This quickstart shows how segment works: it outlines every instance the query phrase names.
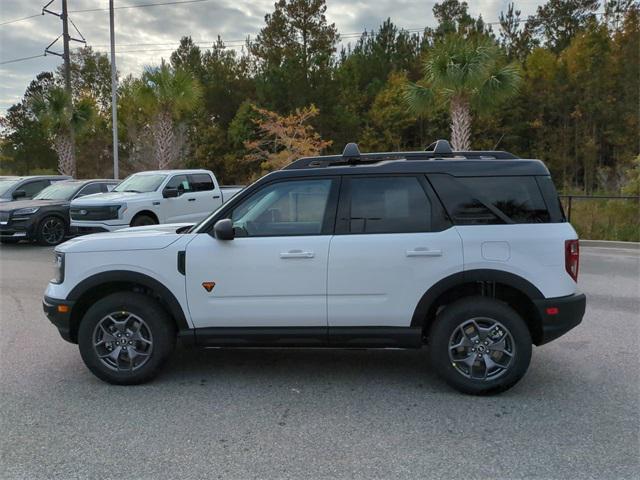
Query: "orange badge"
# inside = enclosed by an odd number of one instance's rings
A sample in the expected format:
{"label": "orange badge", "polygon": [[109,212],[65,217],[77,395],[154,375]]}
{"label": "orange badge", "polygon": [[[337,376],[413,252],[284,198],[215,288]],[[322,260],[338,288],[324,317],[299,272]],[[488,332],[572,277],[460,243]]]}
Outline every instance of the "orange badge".
{"label": "orange badge", "polygon": [[211,292],[215,286],[215,282],[203,282],[202,285],[207,292]]}

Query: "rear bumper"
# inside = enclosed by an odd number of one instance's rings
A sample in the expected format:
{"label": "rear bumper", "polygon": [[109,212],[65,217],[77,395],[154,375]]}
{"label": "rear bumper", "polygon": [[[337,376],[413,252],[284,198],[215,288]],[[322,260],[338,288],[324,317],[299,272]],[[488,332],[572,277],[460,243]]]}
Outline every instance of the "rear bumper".
{"label": "rear bumper", "polygon": [[551,298],[534,301],[540,317],[542,321],[541,325],[542,329],[540,340],[536,345],[542,345],[558,338],[581,323],[586,309],[586,298],[584,294],[576,294],[564,297]]}
{"label": "rear bumper", "polygon": [[[58,330],[63,339],[72,343],[77,343],[73,337],[72,339],[71,318],[71,313],[74,302],[56,299],[44,295],[43,302],[43,310],[47,317]],[[60,312],[59,306],[62,305],[67,306],[67,312]]]}

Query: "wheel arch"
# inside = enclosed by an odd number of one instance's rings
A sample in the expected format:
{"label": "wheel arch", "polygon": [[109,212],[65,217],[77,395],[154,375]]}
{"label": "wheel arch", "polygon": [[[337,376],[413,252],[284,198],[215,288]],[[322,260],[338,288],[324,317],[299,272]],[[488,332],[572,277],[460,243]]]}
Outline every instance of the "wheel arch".
{"label": "wheel arch", "polygon": [[153,211],[148,209],[147,209],[137,212],[131,219],[130,224],[133,223],[136,218],[142,216],[147,216],[153,218],[156,222],[158,224],[160,223],[158,215]]}
{"label": "wheel arch", "polygon": [[100,299],[112,293],[120,291],[138,291],[146,294],[157,300],[173,318],[178,331],[190,330],[185,314],[177,299],[169,289],[157,280],[145,274],[127,270],[115,270],[95,274],[78,283],[71,291],[67,297],[73,304],[70,321],[70,336],[73,341],[77,343],[77,334],[81,319],[91,305]]}
{"label": "wheel arch", "polygon": [[533,301],[545,298],[542,292],[533,284],[519,275],[499,270],[487,269],[477,269],[456,273],[444,278],[427,290],[420,299],[414,311],[411,322],[411,327],[422,327],[423,335],[427,336],[439,310],[449,304],[457,300],[468,296],[479,295],[494,298],[507,304],[517,312],[525,321],[535,345],[542,340],[542,320]]}

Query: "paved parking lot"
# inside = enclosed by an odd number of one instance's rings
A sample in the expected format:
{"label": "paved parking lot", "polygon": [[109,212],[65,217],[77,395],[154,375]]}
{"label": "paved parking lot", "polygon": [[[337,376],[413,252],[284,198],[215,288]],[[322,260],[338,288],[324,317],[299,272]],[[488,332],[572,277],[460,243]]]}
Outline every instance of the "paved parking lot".
{"label": "paved parking lot", "polygon": [[63,341],[41,312],[41,295],[51,274],[51,250],[29,245],[0,247],[0,479],[74,478],[161,479],[243,478],[465,478],[522,478],[593,479],[637,478],[640,474],[639,365],[640,259],[637,251],[594,248],[583,248],[580,285],[588,297],[588,312],[582,325],[554,343],[535,349],[529,372],[518,386],[500,396],[481,398],[459,395],[437,380],[422,351],[239,350],[177,351],[163,375],[151,384],[135,387],[113,387],[99,381],[84,368],[76,347]]}

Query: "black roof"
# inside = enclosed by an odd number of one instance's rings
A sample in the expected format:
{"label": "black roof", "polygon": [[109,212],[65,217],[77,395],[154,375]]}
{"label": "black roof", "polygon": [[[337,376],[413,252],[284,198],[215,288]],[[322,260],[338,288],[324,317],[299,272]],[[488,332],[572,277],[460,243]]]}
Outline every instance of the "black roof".
{"label": "black roof", "polygon": [[283,168],[291,177],[292,171],[328,175],[394,173],[445,173],[457,176],[505,176],[528,175],[549,175],[548,169],[541,160],[529,159],[521,159],[508,152],[500,151],[453,151],[446,140],[437,140],[424,151],[368,153],[361,154],[356,144],[348,144],[342,155],[334,155],[302,158]]}

